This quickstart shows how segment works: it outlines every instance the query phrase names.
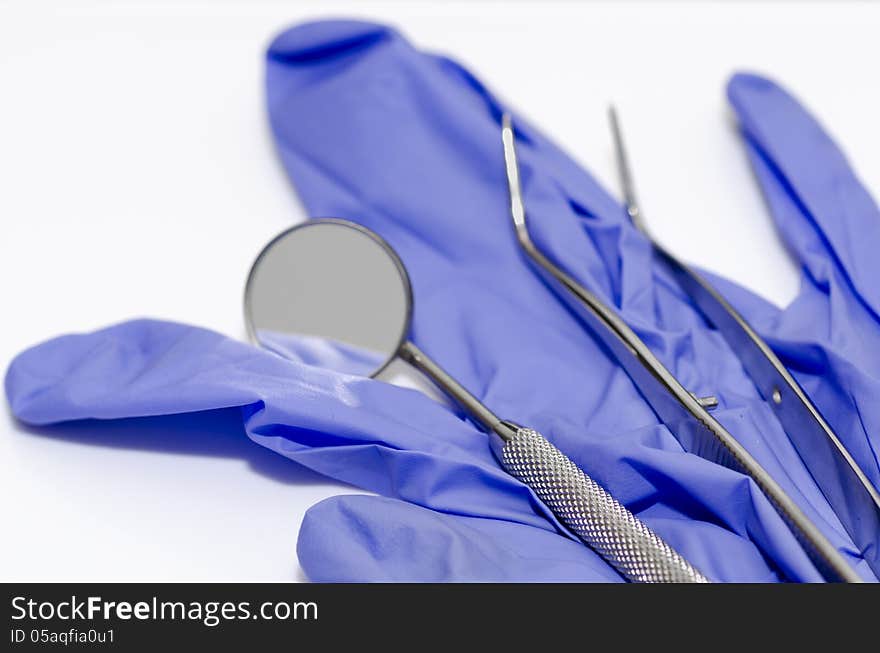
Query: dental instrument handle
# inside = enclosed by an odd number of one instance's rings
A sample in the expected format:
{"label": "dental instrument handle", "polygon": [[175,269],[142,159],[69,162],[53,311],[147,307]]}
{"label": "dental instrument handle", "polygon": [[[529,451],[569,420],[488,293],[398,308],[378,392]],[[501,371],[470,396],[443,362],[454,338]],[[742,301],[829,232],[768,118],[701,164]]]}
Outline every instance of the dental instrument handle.
{"label": "dental instrument handle", "polygon": [[531,429],[519,427],[512,438],[506,440],[497,434],[493,436],[493,450],[507,472],[531,488],[561,522],[584,543],[595,551],[629,581],[645,583],[706,583],[711,582],[645,524],[614,498],[541,434]]}
{"label": "dental instrument handle", "polygon": [[500,419],[412,342],[405,341],[398,354],[427,376],[468,411],[472,418],[490,433],[492,449],[505,471],[528,486],[561,522],[585,544],[594,550],[625,578],[633,582],[648,582],[705,583],[709,581],[668,544],[615,499],[537,431],[521,427]]}

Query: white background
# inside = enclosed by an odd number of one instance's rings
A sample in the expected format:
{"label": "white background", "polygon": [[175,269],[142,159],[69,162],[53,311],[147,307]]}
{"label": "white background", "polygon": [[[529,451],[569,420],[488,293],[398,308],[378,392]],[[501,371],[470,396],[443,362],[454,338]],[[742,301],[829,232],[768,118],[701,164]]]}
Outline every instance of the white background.
{"label": "white background", "polygon": [[[153,316],[203,325],[235,337],[244,337],[240,303],[245,275],[255,254],[268,238],[304,215],[275,157],[263,107],[263,52],[272,35],[290,23],[327,16],[362,16],[397,24],[416,45],[454,55],[541,126],[611,188],[616,182],[604,106],[613,99],[620,109],[650,227],[665,244],[686,259],[728,276],[782,304],[797,290],[797,272],[770,223],[749,170],[722,93],[726,78],[736,69],[760,70],[783,81],[831,128],[868,186],[880,190],[879,5],[848,3],[469,3],[365,2],[1,3],[0,10],[0,271],[3,313],[0,365],[26,346],[60,333],[88,330],[136,316]],[[302,580],[294,548],[303,511],[322,498],[349,489],[331,483],[211,423],[182,441],[168,442],[160,421],[139,427],[26,429],[5,412],[0,431],[0,580]]]}

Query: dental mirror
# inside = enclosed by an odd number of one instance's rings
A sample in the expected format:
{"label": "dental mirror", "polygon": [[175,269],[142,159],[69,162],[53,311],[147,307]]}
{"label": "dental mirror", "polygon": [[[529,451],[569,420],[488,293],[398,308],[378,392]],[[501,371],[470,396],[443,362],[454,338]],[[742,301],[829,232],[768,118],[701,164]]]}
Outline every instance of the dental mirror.
{"label": "dental mirror", "polygon": [[406,271],[394,252],[383,242],[354,223],[323,219],[294,227],[280,234],[267,245],[252,267],[245,293],[246,318],[250,339],[286,358],[351,374],[375,377],[393,360],[404,341],[409,325],[411,293]]}
{"label": "dental mirror", "polygon": [[560,521],[629,580],[648,582],[706,582],[705,577],[536,431],[500,419],[408,339],[414,299],[406,269],[397,254],[380,236],[357,224],[342,219],[315,219],[282,232],[263,249],[252,266],[245,290],[245,316],[250,339],[284,358],[360,376],[376,376],[397,356],[413,365],[468,411],[472,419],[490,433],[492,449],[506,471],[533,489]]}
{"label": "dental mirror", "polygon": [[349,374],[376,377],[398,356],[416,367],[466,408],[483,427],[509,439],[515,431],[496,416],[408,340],[413,299],[408,273],[396,252],[377,234],[353,222],[339,219],[316,219],[286,230],[272,240],[258,256],[249,274],[245,294],[245,315],[249,336],[255,343],[288,359]]}

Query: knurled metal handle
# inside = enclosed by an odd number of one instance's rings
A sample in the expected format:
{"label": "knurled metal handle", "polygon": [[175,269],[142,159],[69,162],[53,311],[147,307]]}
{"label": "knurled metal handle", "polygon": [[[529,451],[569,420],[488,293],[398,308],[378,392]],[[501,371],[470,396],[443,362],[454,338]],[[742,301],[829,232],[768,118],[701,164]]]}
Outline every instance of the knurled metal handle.
{"label": "knurled metal handle", "polygon": [[505,470],[532,489],[562,523],[602,557],[628,580],[635,582],[670,583],[708,583],[707,579],[668,544],[587,475],[564,454],[539,433],[529,428],[518,428],[512,438],[505,441],[496,451]]}

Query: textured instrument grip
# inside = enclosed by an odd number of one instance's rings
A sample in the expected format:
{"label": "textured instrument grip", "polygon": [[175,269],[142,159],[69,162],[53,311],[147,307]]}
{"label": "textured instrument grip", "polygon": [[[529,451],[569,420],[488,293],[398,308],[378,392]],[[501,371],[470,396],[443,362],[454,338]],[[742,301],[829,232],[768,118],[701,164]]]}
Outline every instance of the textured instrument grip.
{"label": "textured instrument grip", "polygon": [[635,582],[705,583],[709,581],[670,546],[587,475],[542,435],[531,429],[519,428],[513,438],[504,442],[500,449],[499,456],[506,471],[531,488],[563,524],[600,555],[628,580]]}

